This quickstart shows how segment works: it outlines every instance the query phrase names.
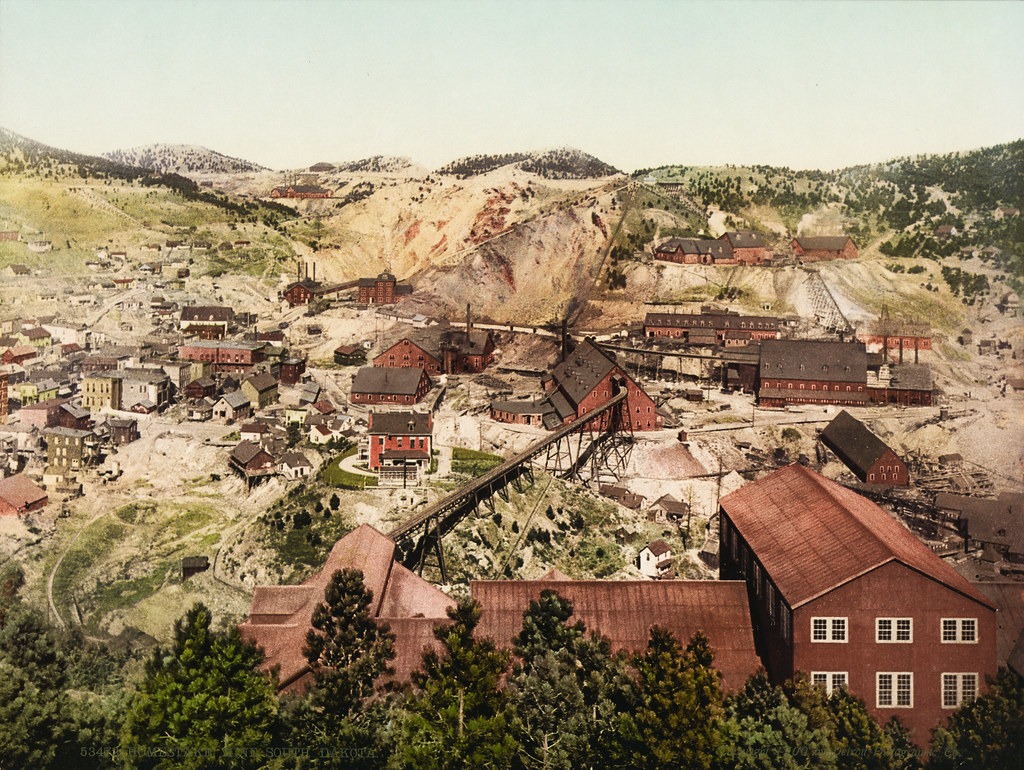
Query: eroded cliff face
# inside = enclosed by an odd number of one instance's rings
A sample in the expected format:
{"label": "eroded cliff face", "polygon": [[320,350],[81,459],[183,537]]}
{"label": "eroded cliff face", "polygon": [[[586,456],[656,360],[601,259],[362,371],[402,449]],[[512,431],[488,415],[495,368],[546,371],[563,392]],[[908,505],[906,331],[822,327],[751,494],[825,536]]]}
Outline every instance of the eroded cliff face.
{"label": "eroded cliff face", "polygon": [[433,316],[462,315],[467,301],[473,304],[474,314],[500,322],[545,323],[554,320],[594,285],[610,230],[619,215],[613,204],[615,182],[549,182],[515,169],[502,169],[466,180],[407,180],[380,185],[369,197],[338,209],[326,201],[317,201],[326,247],[317,252],[318,274],[331,281],[369,276],[385,269],[413,282],[417,291],[410,303]]}

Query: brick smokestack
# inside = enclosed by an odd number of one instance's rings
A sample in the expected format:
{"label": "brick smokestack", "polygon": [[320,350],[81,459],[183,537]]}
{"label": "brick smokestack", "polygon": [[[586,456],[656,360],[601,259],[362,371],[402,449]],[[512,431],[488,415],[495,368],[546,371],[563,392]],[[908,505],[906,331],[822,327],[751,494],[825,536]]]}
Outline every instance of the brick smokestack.
{"label": "brick smokestack", "polygon": [[471,332],[472,328],[471,317],[471,304],[467,302],[466,313],[466,341],[469,347],[472,347],[472,343]]}

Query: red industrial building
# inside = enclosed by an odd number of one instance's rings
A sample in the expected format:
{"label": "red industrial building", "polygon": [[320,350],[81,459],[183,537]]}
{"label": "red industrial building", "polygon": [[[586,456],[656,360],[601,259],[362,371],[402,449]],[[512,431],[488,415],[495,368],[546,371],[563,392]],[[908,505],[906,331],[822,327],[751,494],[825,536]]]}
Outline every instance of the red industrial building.
{"label": "red industrial building", "polygon": [[994,604],[878,505],[800,465],[787,466],[722,498],[720,505],[720,578],[746,581],[755,637],[771,681],[781,683],[801,670],[826,691],[842,686],[865,701],[870,713],[882,724],[897,716],[919,746],[927,745],[931,731],[959,706],[984,691],[986,677],[996,675],[996,609]]}
{"label": "red industrial building", "polygon": [[868,386],[868,357],[863,343],[799,340],[763,340],[760,345],[758,404],[764,406],[784,406],[793,404],[866,405],[869,401]]}
{"label": "red industrial building", "polygon": [[819,438],[822,444],[832,451],[862,483],[890,486],[907,486],[909,482],[908,469],[900,457],[862,423],[843,409],[821,432]]}
{"label": "red industrial building", "polygon": [[887,404],[897,404],[907,406],[930,406],[933,402],[933,382],[930,365],[913,363],[872,365],[869,360],[869,368],[867,381],[869,398],[872,403]]}
{"label": "red industrial building", "polygon": [[747,332],[750,340],[778,339],[781,322],[777,317],[741,316],[735,312],[714,310],[704,306],[699,314],[689,313],[648,313],[645,318],[643,332],[645,337],[680,338],[688,339],[692,331],[713,331],[718,341],[724,341],[729,332]]}
{"label": "red industrial building", "polygon": [[[599,407],[625,388],[628,395],[621,413],[625,421],[622,428],[635,431],[661,429],[663,421],[654,402],[618,364],[615,358],[586,339],[552,371],[544,376],[542,382],[546,396],[537,402],[507,401],[495,402],[490,409],[492,419],[505,422],[535,424],[538,420],[551,431]],[[593,428],[604,429],[609,425],[612,415],[606,411]]]}
{"label": "red industrial building", "polygon": [[372,360],[375,367],[422,368],[431,374],[479,373],[493,362],[495,347],[493,335],[490,331],[473,329],[468,332],[460,330],[440,330],[430,329],[411,337],[403,338]]}
{"label": "red industrial building", "polygon": [[750,231],[738,231],[724,233],[719,239],[729,244],[736,264],[757,265],[765,264],[768,260],[768,256],[766,244],[760,234]]}
{"label": "red industrial building", "polygon": [[314,677],[303,651],[314,610],[324,599],[324,591],[336,571],[348,569],[361,571],[366,589],[372,598],[368,610],[370,616],[379,623],[388,625],[395,636],[392,678],[400,683],[408,681],[412,672],[420,669],[424,649],[439,650],[439,644],[433,634],[435,627],[450,623],[446,613],[456,603],[450,597],[396,561],[396,544],[368,525],[363,524],[339,540],[332,549],[322,569],[299,585],[259,586],[255,588],[249,618],[238,627],[243,638],[261,648],[264,654],[263,670],[277,670],[276,680],[279,691],[301,693],[313,685]]}
{"label": "red industrial building", "polygon": [[858,250],[852,239],[847,236],[809,236],[795,238],[791,241],[791,245],[796,255],[804,262],[836,260],[843,259],[849,260],[858,258]]}
{"label": "red industrial building", "polygon": [[264,360],[266,343],[253,343],[233,341],[209,341],[185,344],[179,347],[179,357],[185,360],[209,362],[213,372],[241,372]]}
{"label": "red industrial building", "polygon": [[573,614],[568,623],[584,622],[587,633],[595,632],[610,642],[612,652],[642,653],[646,651],[651,629],[655,624],[671,632],[684,647],[698,630],[708,637],[715,654],[714,666],[722,673],[722,685],[728,691],[737,692],[760,665],[755,647],[744,583],[737,581],[653,580],[571,580],[554,569],[539,580],[471,581],[471,595],[481,606],[481,617],[475,633],[477,638],[490,640],[500,648],[507,648],[522,629],[524,614],[545,590],[552,591],[573,603]]}
{"label": "red industrial building", "polygon": [[424,398],[431,388],[431,379],[422,368],[400,369],[373,367],[362,367],[358,371],[353,381],[351,393],[351,402],[366,404],[395,404],[410,405],[415,404]]}
{"label": "red industrial building", "polygon": [[388,272],[383,272],[375,278],[363,278],[358,280],[359,302],[363,304],[391,304],[396,303],[412,292],[412,286],[399,283],[394,275]]}
{"label": "red industrial building", "polygon": [[280,376],[281,383],[291,385],[298,384],[306,369],[306,360],[302,358],[291,357],[281,361]]}

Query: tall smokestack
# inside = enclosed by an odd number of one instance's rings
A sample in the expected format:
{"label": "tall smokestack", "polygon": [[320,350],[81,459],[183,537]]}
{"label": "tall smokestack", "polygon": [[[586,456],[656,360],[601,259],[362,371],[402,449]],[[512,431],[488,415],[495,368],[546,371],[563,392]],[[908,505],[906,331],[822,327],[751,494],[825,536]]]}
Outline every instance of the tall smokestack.
{"label": "tall smokestack", "polygon": [[569,354],[568,347],[567,322],[567,317],[562,319],[561,328],[561,358],[563,361],[567,359]]}
{"label": "tall smokestack", "polygon": [[471,319],[471,304],[467,302],[466,313],[466,323],[467,339],[469,338],[469,334],[472,328]]}
{"label": "tall smokestack", "polygon": [[315,283],[316,277],[316,269],[315,260],[312,264],[312,278]]}

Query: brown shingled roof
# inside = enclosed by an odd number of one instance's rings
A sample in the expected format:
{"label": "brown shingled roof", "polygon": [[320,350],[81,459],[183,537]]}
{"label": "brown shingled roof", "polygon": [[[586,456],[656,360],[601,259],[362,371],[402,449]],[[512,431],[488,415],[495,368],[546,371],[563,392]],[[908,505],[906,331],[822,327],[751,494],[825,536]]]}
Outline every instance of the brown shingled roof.
{"label": "brown shingled roof", "polygon": [[878,505],[802,466],[794,464],[781,469],[722,498],[721,506],[768,573],[791,608],[796,608],[889,562],[899,562],[986,606],[993,606],[986,598]]}
{"label": "brown shingled roof", "polygon": [[471,596],[481,603],[482,613],[476,634],[507,648],[522,629],[523,614],[532,600],[537,600],[545,589],[552,590],[573,603],[574,614],[569,622],[583,621],[588,631],[595,631],[609,640],[613,651],[644,652],[652,626],[657,625],[670,630],[684,646],[698,629],[708,636],[715,655],[714,665],[722,672],[724,688],[737,691],[761,665],[755,650],[746,587],[741,581],[661,581],[641,580],[619,581],[553,579],[533,581],[471,581]]}

